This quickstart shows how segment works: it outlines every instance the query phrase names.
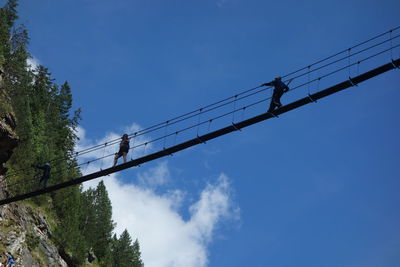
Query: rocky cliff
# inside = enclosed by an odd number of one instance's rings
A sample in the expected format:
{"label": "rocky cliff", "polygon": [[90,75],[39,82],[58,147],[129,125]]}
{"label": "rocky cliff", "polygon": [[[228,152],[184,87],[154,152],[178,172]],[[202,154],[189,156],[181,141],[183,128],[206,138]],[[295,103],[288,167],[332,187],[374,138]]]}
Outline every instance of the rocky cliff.
{"label": "rocky cliff", "polygon": [[2,75],[1,77],[2,72],[0,68],[0,175],[4,174],[7,170],[3,167],[3,163],[4,163],[10,158],[12,154],[12,150],[17,146],[18,141],[18,137],[15,132],[16,124],[15,118],[10,107],[10,100],[3,86]]}
{"label": "rocky cliff", "polygon": [[[24,266],[29,267],[38,266],[68,266],[59,253],[56,246],[52,243],[50,239],[52,235],[51,228],[45,215],[38,210],[27,205],[19,203],[14,203],[6,205],[0,206],[0,253],[8,251],[12,253],[16,259],[16,266]],[[2,110],[0,117],[0,198],[7,198],[8,192],[4,175],[7,170],[2,165],[11,157],[13,149],[18,145],[18,138],[15,132],[16,122],[12,111],[3,107],[9,107],[8,100],[1,82],[1,74],[0,76],[0,103]]]}
{"label": "rocky cliff", "polygon": [[17,266],[67,266],[66,262],[61,258],[55,245],[49,239],[52,235],[49,224],[45,216],[31,207],[23,204],[11,204],[0,207],[0,246],[4,250],[10,251],[16,259]]}

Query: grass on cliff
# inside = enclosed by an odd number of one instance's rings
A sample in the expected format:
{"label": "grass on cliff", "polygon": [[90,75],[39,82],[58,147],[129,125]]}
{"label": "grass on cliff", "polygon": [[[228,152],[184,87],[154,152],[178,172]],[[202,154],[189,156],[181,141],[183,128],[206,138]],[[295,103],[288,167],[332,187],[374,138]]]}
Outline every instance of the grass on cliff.
{"label": "grass on cliff", "polygon": [[25,200],[21,202],[26,205],[31,207],[34,211],[41,214],[45,216],[45,220],[49,223],[50,227],[50,230],[53,232],[57,223],[57,215],[56,215],[52,205],[51,199],[47,196],[47,204],[46,205],[40,204],[40,206],[31,199]]}
{"label": "grass on cliff", "polygon": [[2,118],[8,113],[12,113],[13,111],[12,107],[10,103],[10,99],[7,96],[4,88],[2,88],[1,79],[0,82],[0,118]]}

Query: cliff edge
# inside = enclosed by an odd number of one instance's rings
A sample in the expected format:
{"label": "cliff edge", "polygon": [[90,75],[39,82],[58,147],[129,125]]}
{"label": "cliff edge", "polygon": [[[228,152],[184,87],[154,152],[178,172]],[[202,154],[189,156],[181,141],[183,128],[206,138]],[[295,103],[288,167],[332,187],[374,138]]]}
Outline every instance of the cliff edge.
{"label": "cliff edge", "polygon": [[[57,248],[50,239],[52,235],[51,228],[45,215],[36,208],[20,203],[13,203],[6,205],[0,206],[0,255],[7,251],[12,253],[16,260],[16,266],[27,266],[31,267],[48,266],[68,266],[59,253]],[[5,175],[8,170],[2,165],[7,162],[12,155],[13,149],[18,145],[19,139],[15,131],[17,123],[14,115],[11,109],[10,101],[3,86],[0,71],[0,198],[4,198],[8,195]],[[0,261],[3,262],[3,257]]]}

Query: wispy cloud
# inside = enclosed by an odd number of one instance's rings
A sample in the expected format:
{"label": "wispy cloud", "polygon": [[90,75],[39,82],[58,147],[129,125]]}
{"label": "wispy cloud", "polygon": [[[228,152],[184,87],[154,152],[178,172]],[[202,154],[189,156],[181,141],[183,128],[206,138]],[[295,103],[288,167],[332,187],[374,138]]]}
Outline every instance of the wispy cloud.
{"label": "wispy cloud", "polygon": [[[142,256],[146,266],[151,267],[203,267],[208,265],[208,247],[216,232],[216,228],[223,220],[237,220],[239,216],[239,208],[232,202],[230,179],[224,174],[220,174],[217,180],[209,184],[200,192],[199,197],[188,206],[184,207],[190,214],[189,218],[185,220],[179,212],[186,196],[198,194],[191,192],[186,192],[176,188],[165,193],[158,193],[156,188],[165,185],[173,176],[170,171],[167,161],[161,161],[156,166],[136,175],[137,184],[123,184],[119,178],[119,174],[113,174],[104,179],[113,207],[113,219],[117,224],[115,232],[119,234],[126,228],[133,238],[138,238],[141,246]],[[85,130],[81,127],[78,132],[81,139],[77,148],[82,148],[97,143],[85,137]],[[102,142],[106,139],[119,138],[120,134],[110,133],[98,141]],[[99,180],[84,183],[84,188],[96,186]],[[87,172],[98,169],[98,165],[88,166]]]}
{"label": "wispy cloud", "polygon": [[40,62],[36,57],[32,56],[27,59],[27,65],[29,70],[34,71],[40,64]]}
{"label": "wispy cloud", "polygon": [[143,173],[138,174],[139,181],[142,187],[156,188],[158,186],[164,185],[169,182],[170,177],[170,173],[166,161],[162,161],[160,164]]}
{"label": "wispy cloud", "polygon": [[216,2],[218,7],[221,7],[225,5],[228,1],[229,0],[217,0],[217,2]]}

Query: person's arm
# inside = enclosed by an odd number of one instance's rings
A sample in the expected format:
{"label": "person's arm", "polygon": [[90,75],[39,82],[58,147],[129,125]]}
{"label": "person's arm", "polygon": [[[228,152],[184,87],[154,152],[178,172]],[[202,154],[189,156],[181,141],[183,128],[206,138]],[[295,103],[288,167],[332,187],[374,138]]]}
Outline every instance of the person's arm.
{"label": "person's arm", "polygon": [[260,86],[273,86],[273,82],[268,82],[270,83],[265,83]]}
{"label": "person's arm", "polygon": [[285,93],[289,91],[289,89],[288,85],[285,84],[284,93],[285,91]]}
{"label": "person's arm", "polygon": [[38,169],[44,170],[45,168],[45,166],[34,166]]}

